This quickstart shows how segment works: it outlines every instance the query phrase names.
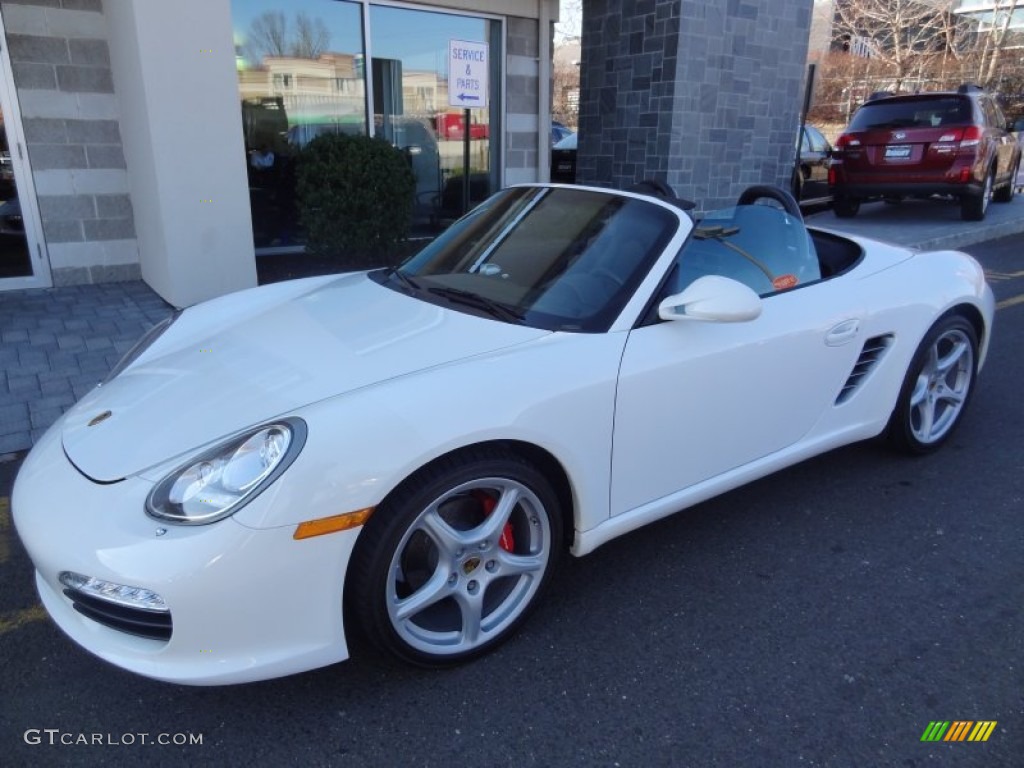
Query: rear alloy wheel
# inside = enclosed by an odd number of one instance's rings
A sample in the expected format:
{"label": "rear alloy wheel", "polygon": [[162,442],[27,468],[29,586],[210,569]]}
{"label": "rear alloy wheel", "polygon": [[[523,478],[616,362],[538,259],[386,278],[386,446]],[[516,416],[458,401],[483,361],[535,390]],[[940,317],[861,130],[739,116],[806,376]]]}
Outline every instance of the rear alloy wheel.
{"label": "rear alloy wheel", "polygon": [[974,221],[979,221],[984,219],[993,194],[995,171],[993,167],[986,177],[982,193],[978,195],[966,194],[961,198],[961,215],[963,220]]}
{"label": "rear alloy wheel", "polygon": [[411,478],[374,512],[358,541],[347,588],[349,616],[372,644],[402,659],[422,666],[448,666],[483,654],[509,637],[526,617],[546,587],[561,550],[562,529],[558,498],[545,476],[514,453],[503,451],[483,451],[434,464]]}
{"label": "rear alloy wheel", "polygon": [[913,358],[888,426],[888,438],[898,449],[921,455],[935,450],[947,439],[960,420],[971,396],[977,371],[978,340],[973,326],[962,316],[952,315],[940,320],[925,336]]}
{"label": "rear alloy wheel", "polygon": [[838,197],[834,198],[833,207],[835,215],[840,218],[852,218],[858,213],[860,206],[860,202],[858,199],[846,197]]}
{"label": "rear alloy wheel", "polygon": [[994,193],[992,198],[995,202],[1004,203],[1012,202],[1016,188],[1016,181],[1020,167],[1020,158],[1014,167],[1005,186],[999,187]]}

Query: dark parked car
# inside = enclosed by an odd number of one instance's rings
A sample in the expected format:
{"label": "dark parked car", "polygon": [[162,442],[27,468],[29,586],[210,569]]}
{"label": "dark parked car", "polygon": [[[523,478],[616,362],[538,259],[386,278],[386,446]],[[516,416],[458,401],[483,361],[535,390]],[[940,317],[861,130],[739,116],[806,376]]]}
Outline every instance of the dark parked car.
{"label": "dark parked car", "polygon": [[847,130],[836,141],[829,177],[837,217],[854,217],[862,200],[881,197],[893,203],[908,195],[927,196],[938,194],[952,196],[960,201],[963,220],[983,220],[990,200],[1009,202],[1015,193],[1014,181],[1021,163],[1021,148],[1008,130],[1008,122],[993,98],[977,86],[964,85],[954,92],[938,92],[907,95],[875,94],[856,111]]}
{"label": "dark parked car", "polygon": [[575,184],[576,173],[577,133],[570,133],[552,147],[551,160],[551,182]]}
{"label": "dark parked car", "polygon": [[799,166],[794,171],[791,193],[802,204],[811,204],[824,203],[831,200],[828,178],[828,172],[832,155],[832,147],[824,135],[815,126],[805,125],[802,133]]}
{"label": "dark parked car", "polygon": [[556,145],[568,136],[573,134],[573,131],[558,121],[552,121],[550,138],[552,147]]}
{"label": "dark parked car", "polygon": [[[795,198],[802,204],[811,204],[828,202],[831,198],[828,184],[828,169],[832,151],[830,143],[817,128],[807,125],[804,129],[801,145],[800,166],[794,173],[791,190]],[[576,177],[577,145],[577,134],[571,133],[553,146],[551,158],[551,181],[557,183],[575,183]]]}

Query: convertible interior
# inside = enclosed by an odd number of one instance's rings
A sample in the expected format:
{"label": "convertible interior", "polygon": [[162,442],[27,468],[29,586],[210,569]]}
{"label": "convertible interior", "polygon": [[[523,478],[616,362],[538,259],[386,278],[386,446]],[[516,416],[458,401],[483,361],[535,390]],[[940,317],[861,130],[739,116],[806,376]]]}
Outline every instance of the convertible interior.
{"label": "convertible interior", "polygon": [[[829,233],[806,229],[798,205],[788,193],[775,187],[755,186],[744,192],[735,207],[713,211],[695,217],[694,230],[679,254],[676,271],[665,294],[678,292],[700,277],[707,275],[721,275],[744,283],[762,297],[834,277],[852,268],[862,256],[862,249],[852,241]],[[770,204],[761,204],[765,198]]]}

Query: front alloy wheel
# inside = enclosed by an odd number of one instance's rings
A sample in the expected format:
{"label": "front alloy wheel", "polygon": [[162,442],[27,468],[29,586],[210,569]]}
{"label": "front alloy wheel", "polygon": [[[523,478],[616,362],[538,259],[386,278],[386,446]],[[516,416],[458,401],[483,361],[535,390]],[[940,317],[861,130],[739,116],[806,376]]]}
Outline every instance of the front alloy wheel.
{"label": "front alloy wheel", "polygon": [[900,398],[889,423],[889,437],[897,447],[912,453],[926,453],[936,449],[945,441],[960,420],[969,400],[976,375],[978,342],[973,326],[962,317],[955,315],[946,318],[935,325],[922,342],[913,360],[900,394]]}
{"label": "front alloy wheel", "polygon": [[410,662],[428,666],[441,666],[459,662],[486,652],[509,636],[527,615],[546,585],[561,547],[561,524],[557,496],[544,476],[520,457],[503,452],[477,454],[472,460],[437,464],[414,476],[377,509],[360,538],[351,572],[350,612],[372,644]]}

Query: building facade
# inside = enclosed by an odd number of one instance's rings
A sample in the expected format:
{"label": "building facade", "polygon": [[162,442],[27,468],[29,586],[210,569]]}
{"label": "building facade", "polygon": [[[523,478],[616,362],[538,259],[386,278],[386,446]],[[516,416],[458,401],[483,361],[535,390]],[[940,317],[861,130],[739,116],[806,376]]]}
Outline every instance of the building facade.
{"label": "building facade", "polygon": [[[469,172],[475,198],[507,185],[548,179],[552,93],[552,23],[557,20],[557,0],[222,0],[0,0],[0,92],[5,144],[0,150],[0,290],[141,278],[169,303],[181,307],[256,284],[255,257],[302,249],[302,234],[294,212],[294,162],[303,145],[324,131],[381,135],[406,153],[416,175],[415,223],[425,233],[462,211],[452,200],[461,174]],[[579,108],[581,182],[622,186],[646,177],[666,181],[681,195],[718,205],[752,183],[785,183],[792,159],[812,0],[735,0],[712,4],[690,0],[585,0]],[[486,52],[487,102],[457,102],[467,96],[453,64],[456,47]],[[467,133],[471,163],[462,162]]]}
{"label": "building facade", "polygon": [[451,0],[410,3],[370,0],[83,0],[4,0],[0,5],[4,47],[0,55],[0,93],[5,143],[0,170],[0,290],[142,278],[170,304],[183,306],[256,284],[255,253],[301,249],[301,233],[296,233],[290,165],[303,145],[319,133],[337,131],[381,135],[409,154],[417,180],[416,214],[424,226],[440,216],[445,190],[462,171],[464,112],[448,104],[450,41],[464,41],[488,52],[488,103],[470,111],[471,165],[483,194],[508,184],[545,179],[549,144],[551,29],[558,12],[554,0]]}

